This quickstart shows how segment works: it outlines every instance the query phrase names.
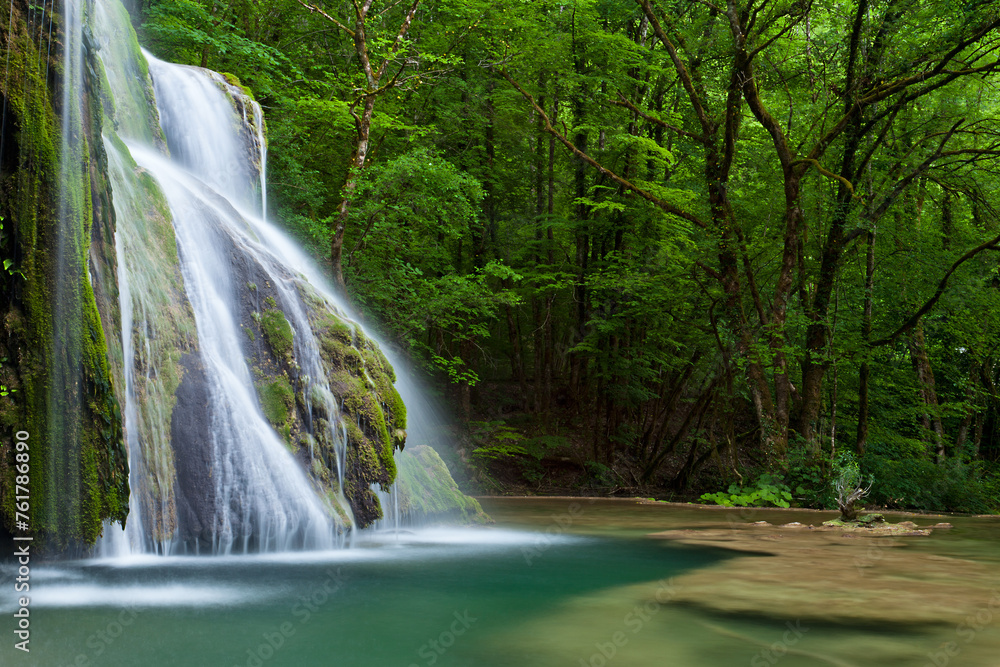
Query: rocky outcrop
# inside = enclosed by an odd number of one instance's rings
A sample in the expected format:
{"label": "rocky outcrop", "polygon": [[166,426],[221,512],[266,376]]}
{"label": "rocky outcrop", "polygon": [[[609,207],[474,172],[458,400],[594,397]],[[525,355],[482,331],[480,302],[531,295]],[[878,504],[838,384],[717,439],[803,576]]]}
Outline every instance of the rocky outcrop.
{"label": "rocky outcrop", "polygon": [[397,456],[398,473],[397,488],[401,524],[438,524],[442,523],[462,525],[492,523],[492,519],[483,511],[478,501],[462,493],[448,471],[447,466],[435,450],[427,445],[416,445],[405,450]]}
{"label": "rocky outcrop", "polygon": [[[0,305],[0,423],[8,433],[19,429],[30,433],[32,532],[51,551],[81,550],[94,543],[108,520],[125,524],[132,492],[146,540],[161,544],[175,538],[196,548],[212,544],[217,525],[214,469],[209,451],[213,422],[209,384],[192,306],[188,299],[172,213],[160,184],[132,158],[140,150],[122,139],[166,151],[147,65],[118,0],[98,0],[88,5],[96,35],[85,28],[72,38],[58,32],[68,22],[57,16],[51,44],[24,0],[14,0],[11,18],[0,13],[0,36],[10,55],[10,75],[0,90],[5,112],[0,160],[1,284],[6,299]],[[217,228],[219,246],[225,249],[242,346],[262,413],[307,475],[339,525],[364,527],[384,516],[375,489],[388,490],[397,479],[396,457],[406,441],[406,408],[395,386],[395,372],[375,342],[332,301],[268,252],[249,224],[224,198],[209,193],[206,206],[244,226]],[[401,454],[403,512],[464,521],[484,519],[478,504],[460,493],[433,449]],[[242,127],[249,195],[258,187],[263,157],[264,119],[248,91],[231,76],[209,74],[228,95]],[[77,44],[82,57],[79,78],[67,100],[82,99],[71,150],[62,145],[62,81],[66,44]],[[15,527],[15,457],[5,436],[0,447],[0,516],[7,531]],[[129,456],[136,488],[129,489]]]}

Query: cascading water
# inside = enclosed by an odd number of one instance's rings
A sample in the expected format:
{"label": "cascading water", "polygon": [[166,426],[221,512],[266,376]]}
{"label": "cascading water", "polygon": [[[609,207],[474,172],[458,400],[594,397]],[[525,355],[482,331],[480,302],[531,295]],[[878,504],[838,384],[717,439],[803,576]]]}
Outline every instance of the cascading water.
{"label": "cascading water", "polygon": [[73,499],[71,507],[58,507],[54,505],[57,494],[49,492],[46,512],[51,518],[62,512],[74,517],[81,511],[78,505],[80,479],[77,475],[65,473],[77,466],[81,451],[80,431],[83,383],[81,370],[82,352],[78,332],[82,325],[83,298],[81,278],[86,270],[86,245],[82,232],[87,209],[85,197],[89,197],[89,176],[86,171],[87,159],[83,136],[81,98],[83,55],[83,16],[80,0],[68,0],[63,7],[64,35],[64,56],[58,222],[56,249],[57,254],[50,364],[50,385],[56,389],[49,393],[47,423],[50,442],[62,444],[61,455],[52,457],[48,469],[49,480],[61,479],[75,488],[67,489],[66,497]]}
{"label": "cascading water", "polygon": [[[125,96],[124,114],[129,122],[117,125],[122,136],[105,136],[118,222],[119,291],[122,301],[123,346],[127,360],[125,377],[127,437],[131,459],[132,513],[125,533],[109,526],[101,545],[102,553],[201,551],[222,552],[331,547],[343,541],[353,524],[351,507],[343,495],[347,437],[302,294],[319,295],[268,246],[288,242],[256,213],[266,211],[265,158],[261,109],[216,72],[164,63],[144,52],[155,87],[160,126],[147,131],[136,110],[147,96],[130,90],[129,75],[144,68],[125,59],[104,61],[110,87]],[[249,269],[275,289],[290,329],[310,428],[323,428],[334,453],[326,463],[337,472],[334,491],[321,495],[263,414],[245,352],[243,286],[235,284]],[[192,432],[170,415],[180,375],[199,379],[205,415]],[[114,37],[123,33],[120,4],[99,0],[95,8],[97,38],[108,52],[115,50]],[[182,285],[170,285],[170,265],[161,259],[164,234],[173,232]],[[179,361],[169,351],[179,347],[193,350]],[[191,488],[202,489],[204,498],[189,498]],[[156,221],[157,198],[167,208]],[[160,130],[171,156],[163,155]],[[323,455],[310,444],[309,458]]]}
{"label": "cascading water", "polygon": [[[124,371],[126,439],[130,458],[130,516],[124,532],[108,524],[98,550],[104,555],[136,553],[229,553],[330,548],[351,539],[357,526],[398,524],[400,498],[387,493],[397,472],[394,452],[405,440],[406,403],[420,404],[419,392],[403,374],[398,379],[385,355],[326,283],[304,252],[267,221],[266,146],[261,108],[235,81],[209,70],[166,63],[139,49],[119,0],[95,0],[90,19],[113,101],[112,122],[105,121],[104,145],[114,197]],[[425,438],[424,420],[416,410],[415,434]],[[437,468],[455,486],[435,454]]]}

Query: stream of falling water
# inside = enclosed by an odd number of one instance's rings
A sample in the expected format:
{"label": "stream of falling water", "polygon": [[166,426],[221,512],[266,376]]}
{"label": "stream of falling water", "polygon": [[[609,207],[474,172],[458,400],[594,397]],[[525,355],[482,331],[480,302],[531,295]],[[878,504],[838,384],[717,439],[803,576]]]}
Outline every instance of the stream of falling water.
{"label": "stream of falling water", "polygon": [[[261,108],[215,72],[163,62],[144,52],[155,89],[160,128],[147,133],[133,108],[120,140],[106,138],[119,230],[117,241],[123,336],[126,365],[126,413],[133,494],[127,532],[108,526],[98,550],[102,554],[198,552],[208,548],[214,553],[330,548],[341,544],[354,525],[350,507],[342,493],[347,442],[337,402],[327,383],[319,347],[302,302],[303,278],[284,258],[267,247],[275,237],[284,237],[261,217],[266,211],[266,149]],[[281,296],[283,310],[294,333],[294,356],[304,380],[308,414],[317,402],[334,449],[338,491],[322,497],[262,413],[241,343],[239,290],[236,273],[240,263],[260,269]],[[150,190],[160,191],[169,209],[185,294],[196,328],[197,363],[185,372],[203,373],[209,426],[199,447],[204,449],[211,489],[207,501],[185,498],[175,482],[176,465],[170,458],[170,411],[157,415],[172,398],[160,379],[167,354],[156,348],[158,340],[181,326],[163,321],[162,312],[171,305],[151,266],[156,258],[142,255],[154,234],[143,210],[155,196]],[[112,0],[97,0],[97,37],[111,49],[114,34],[122,34],[121,11]],[[105,63],[111,85],[140,106],[144,95],[129,90],[128,61]],[[210,502],[210,511],[195,507],[201,540],[182,539],[180,532],[186,516],[182,509]],[[170,155],[152,137],[161,128]],[[142,173],[151,176],[156,186],[142,182]],[[138,379],[143,387],[143,401],[137,400]]]}

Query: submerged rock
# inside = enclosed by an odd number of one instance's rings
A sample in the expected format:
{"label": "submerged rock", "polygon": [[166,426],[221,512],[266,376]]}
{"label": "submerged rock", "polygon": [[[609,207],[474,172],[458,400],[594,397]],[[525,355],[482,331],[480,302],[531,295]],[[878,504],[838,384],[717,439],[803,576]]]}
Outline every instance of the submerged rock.
{"label": "submerged rock", "polygon": [[840,518],[823,522],[822,526],[829,529],[836,529],[851,533],[862,533],[875,536],[885,536],[889,535],[900,536],[927,536],[932,532],[928,529],[921,529],[913,522],[905,521],[895,524],[887,523],[881,514],[871,514],[860,517],[855,521],[844,521]]}
{"label": "submerged rock", "polygon": [[1000,575],[995,568],[971,560],[927,554],[926,550],[904,548],[911,542],[898,537],[926,534],[905,526],[898,532],[886,532],[887,525],[876,529],[829,526],[810,529],[746,525],[742,528],[664,531],[649,536],[691,546],[720,548],[735,552],[735,557],[675,578],[676,601],[725,614],[742,614],[754,618],[795,618],[807,623],[872,624],[894,624],[957,623],[989,603],[990,593],[1000,587]]}

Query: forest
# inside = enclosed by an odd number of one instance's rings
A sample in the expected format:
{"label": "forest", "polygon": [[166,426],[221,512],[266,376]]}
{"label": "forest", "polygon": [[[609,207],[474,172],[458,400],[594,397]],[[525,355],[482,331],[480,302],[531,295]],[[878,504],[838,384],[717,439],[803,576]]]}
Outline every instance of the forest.
{"label": "forest", "polygon": [[1000,144],[1000,14],[996,2],[925,0],[437,0],[135,0],[129,10],[140,39],[158,58],[215,69],[246,88],[263,107],[267,122],[268,215],[303,243],[385,341],[407,353],[452,414],[461,448],[445,459],[467,491],[483,494],[581,492],[693,500],[704,494],[721,504],[831,505],[830,479],[854,466],[871,485],[868,503],[887,507],[991,513],[1000,507],[1000,192],[995,181]]}

